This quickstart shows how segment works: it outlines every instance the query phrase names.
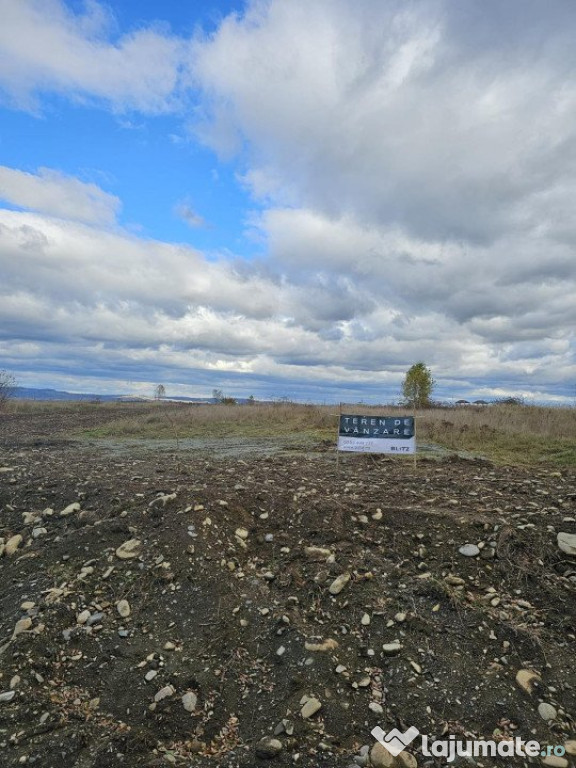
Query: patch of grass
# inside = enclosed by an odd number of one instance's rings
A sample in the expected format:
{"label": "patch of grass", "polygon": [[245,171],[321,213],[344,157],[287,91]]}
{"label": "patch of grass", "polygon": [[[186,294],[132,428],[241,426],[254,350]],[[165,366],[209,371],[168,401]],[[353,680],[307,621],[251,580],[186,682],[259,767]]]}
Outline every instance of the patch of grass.
{"label": "patch of grass", "polygon": [[[292,403],[242,405],[194,405],[183,403],[157,402],[144,403],[34,402],[12,401],[6,412],[26,416],[53,417],[65,424],[68,433],[95,438],[173,439],[200,438],[300,436],[304,439],[336,441],[338,407],[296,404]],[[565,466],[576,465],[576,409],[510,405],[493,405],[484,407],[436,408],[417,411],[417,442],[436,444],[453,451],[465,451],[485,457],[498,463],[528,465],[544,462]],[[407,409],[391,406],[368,406],[352,404],[343,406],[343,412],[360,415],[404,415]]]}
{"label": "patch of grass", "polygon": [[329,411],[320,407],[288,404],[243,406],[221,405],[185,406],[159,403],[138,407],[133,416],[104,419],[103,423],[82,432],[86,436],[101,438],[121,438],[170,439],[177,433],[180,439],[193,438],[245,437],[249,438],[299,435],[321,439],[331,436],[335,437],[337,420]]}

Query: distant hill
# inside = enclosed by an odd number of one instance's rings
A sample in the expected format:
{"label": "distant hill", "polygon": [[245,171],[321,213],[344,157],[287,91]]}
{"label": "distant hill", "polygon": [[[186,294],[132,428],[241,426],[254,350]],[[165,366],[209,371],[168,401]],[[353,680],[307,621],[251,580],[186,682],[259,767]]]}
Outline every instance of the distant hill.
{"label": "distant hill", "polygon": [[23,387],[18,386],[13,388],[12,393],[12,397],[16,399],[39,400],[45,401],[56,400],[60,401],[64,400],[81,401],[99,400],[102,401],[114,401],[122,398],[118,395],[102,395],[78,393],[73,393],[52,389],[46,389]]}
{"label": "distant hill", "polygon": [[[12,397],[16,399],[20,399],[44,401],[83,401],[87,402],[94,401],[108,402],[112,401],[133,402],[149,402],[154,399],[135,395],[103,395],[92,393],[74,393],[46,388],[34,388],[17,386],[12,389]],[[162,398],[166,402],[183,402],[212,404],[217,401],[210,397],[203,398],[199,398],[180,396]],[[247,399],[241,398],[237,398],[238,403],[242,404],[247,402]]]}

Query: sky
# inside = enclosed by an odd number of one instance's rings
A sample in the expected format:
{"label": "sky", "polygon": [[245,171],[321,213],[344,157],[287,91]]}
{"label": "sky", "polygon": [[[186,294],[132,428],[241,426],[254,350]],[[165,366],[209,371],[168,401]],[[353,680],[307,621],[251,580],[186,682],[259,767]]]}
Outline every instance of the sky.
{"label": "sky", "polygon": [[574,405],[576,394],[576,3],[569,0],[247,0],[0,0],[0,365],[22,385],[82,392],[151,394],[162,383],[168,395],[209,396],[215,387],[230,396],[325,401],[395,402],[405,374],[412,364],[423,360],[435,376],[437,399],[523,397],[530,401]]}

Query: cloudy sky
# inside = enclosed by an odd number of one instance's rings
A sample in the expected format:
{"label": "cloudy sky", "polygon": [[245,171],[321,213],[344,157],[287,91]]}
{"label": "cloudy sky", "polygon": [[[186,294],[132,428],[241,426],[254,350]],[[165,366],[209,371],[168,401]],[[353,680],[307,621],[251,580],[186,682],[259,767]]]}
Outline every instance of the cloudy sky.
{"label": "cloudy sky", "polygon": [[0,367],[13,372],[20,384],[82,391],[151,393],[155,384],[164,383],[168,394],[209,395],[215,386],[230,395],[325,400],[397,400],[404,372],[417,360],[429,364],[438,383],[438,398],[492,398],[511,394],[573,404],[576,391],[576,3],[572,0],[209,0],[0,0]]}

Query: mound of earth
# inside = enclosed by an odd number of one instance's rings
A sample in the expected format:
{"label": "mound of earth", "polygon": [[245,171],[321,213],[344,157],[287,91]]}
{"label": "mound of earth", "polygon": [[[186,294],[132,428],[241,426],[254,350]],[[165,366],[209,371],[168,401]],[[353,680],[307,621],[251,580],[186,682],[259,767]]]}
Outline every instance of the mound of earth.
{"label": "mound of earth", "polygon": [[[112,766],[332,766],[369,765],[373,728],[414,727],[431,737],[506,739],[517,735],[574,750],[574,716],[576,712],[576,557],[558,547],[557,533],[576,534],[576,471],[504,467],[456,458],[413,462],[361,456],[343,456],[337,469],[334,454],[221,457],[192,452],[133,451],[120,453],[56,441],[52,445],[11,442],[0,448],[0,567],[3,587],[0,608],[0,742],[2,766],[105,768]],[[416,739],[410,749],[420,765],[443,763],[422,755]],[[476,759],[479,765],[495,764],[488,758]],[[382,758],[373,750],[374,766]]]}

